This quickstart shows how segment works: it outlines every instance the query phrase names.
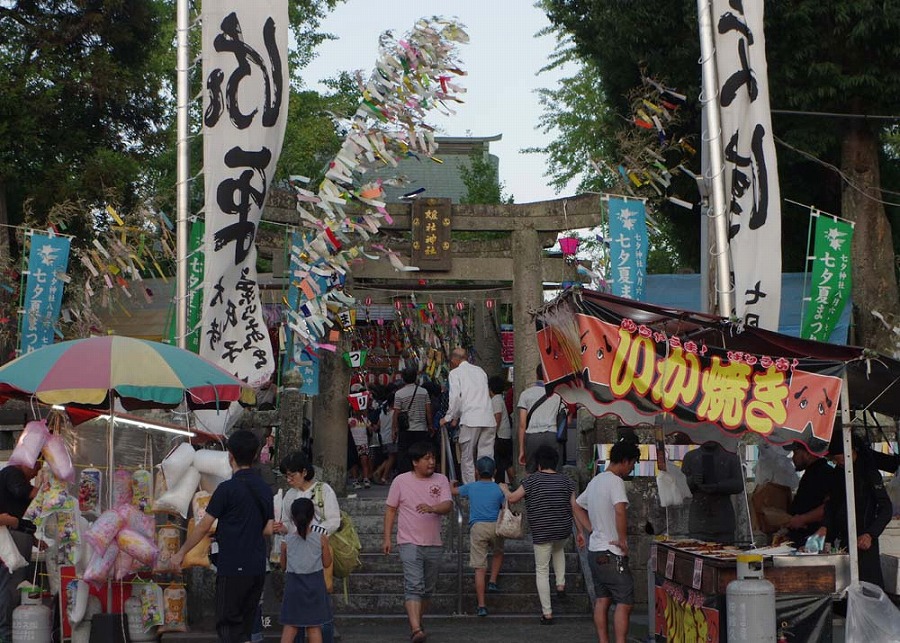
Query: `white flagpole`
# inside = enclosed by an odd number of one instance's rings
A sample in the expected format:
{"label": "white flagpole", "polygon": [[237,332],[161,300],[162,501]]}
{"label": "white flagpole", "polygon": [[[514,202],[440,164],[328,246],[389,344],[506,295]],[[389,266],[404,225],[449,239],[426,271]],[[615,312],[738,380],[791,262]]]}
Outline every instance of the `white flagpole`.
{"label": "white flagpole", "polygon": [[188,0],[177,0],[176,10],[177,14],[177,92],[176,96],[177,124],[176,252],[176,345],[180,348],[186,348],[187,307],[187,269],[189,193],[188,189],[189,155],[188,137],[189,133],[189,11]]}
{"label": "white flagpole", "polygon": [[709,216],[714,225],[715,235],[716,285],[719,314],[723,317],[730,317],[734,310],[730,274],[730,265],[728,247],[728,226],[724,177],[724,158],[720,115],[718,105],[718,87],[713,30],[710,0],[698,0],[698,13],[701,53],[702,84],[701,99],[704,109],[707,138],[702,142],[708,146],[710,174],[709,178],[712,199]]}
{"label": "white flagpole", "polygon": [[848,541],[846,545],[848,550],[850,563],[850,586],[856,586],[859,582],[857,523],[856,514],[854,469],[857,464],[853,462],[852,453],[852,441],[851,437],[852,431],[850,414],[849,391],[847,372],[845,368],[841,393],[842,438],[844,458],[844,478],[846,493],[846,503],[848,534]]}

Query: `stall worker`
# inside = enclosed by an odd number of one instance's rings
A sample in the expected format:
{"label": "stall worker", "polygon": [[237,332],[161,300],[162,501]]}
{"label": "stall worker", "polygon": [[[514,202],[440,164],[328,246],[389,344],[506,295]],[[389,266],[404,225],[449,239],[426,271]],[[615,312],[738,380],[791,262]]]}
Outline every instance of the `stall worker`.
{"label": "stall worker", "polygon": [[[884,587],[878,539],[892,517],[892,503],[886,491],[881,475],[869,457],[870,450],[858,436],[852,435],[853,480],[855,501],[859,579]],[[848,542],[848,529],[845,478],[842,471],[837,471],[829,498],[825,505],[824,525],[816,532],[838,547],[846,547]],[[827,455],[842,470],[845,464],[842,432],[834,432]]]}
{"label": "stall worker", "polygon": [[[23,518],[31,502],[37,494],[41,485],[41,478],[32,486],[31,481],[35,479],[42,467],[42,461],[38,459],[34,466],[30,467],[25,464],[9,464],[0,471],[0,525],[8,528],[19,551],[26,561],[30,561],[35,527],[33,523]],[[0,562],[0,641],[12,641],[12,613],[18,602],[18,584],[25,580],[27,567],[23,567],[11,572],[4,563]]]}
{"label": "stall worker", "polygon": [[813,535],[822,525],[824,519],[825,503],[833,486],[836,472],[826,459],[812,454],[803,445],[794,443],[783,448],[792,451],[792,460],[796,471],[803,472],[801,479],[788,511],[791,517],[787,525],[786,539],[796,547],[802,547],[809,536]]}
{"label": "stall worker", "polygon": [[744,483],[740,461],[736,454],[728,452],[715,442],[709,441],[704,443],[697,449],[688,452],[683,459],[682,468],[693,496],[689,513],[689,537],[704,541],[729,544],[735,541],[735,513],[730,496],[743,492]]}

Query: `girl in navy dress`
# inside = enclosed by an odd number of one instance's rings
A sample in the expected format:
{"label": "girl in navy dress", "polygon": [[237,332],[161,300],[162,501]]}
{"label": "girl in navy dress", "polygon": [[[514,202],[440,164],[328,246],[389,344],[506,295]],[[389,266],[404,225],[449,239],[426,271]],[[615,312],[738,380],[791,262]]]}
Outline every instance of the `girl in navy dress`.
{"label": "girl in navy dress", "polygon": [[331,564],[332,558],[327,535],[320,528],[311,526],[314,516],[314,503],[309,498],[299,498],[291,504],[291,516],[298,533],[287,535],[282,545],[281,565],[285,572],[285,585],[280,619],[283,626],[281,643],[293,643],[300,628],[305,629],[305,640],[309,643],[322,643],[322,625],[332,621],[330,602],[325,583],[323,568]]}

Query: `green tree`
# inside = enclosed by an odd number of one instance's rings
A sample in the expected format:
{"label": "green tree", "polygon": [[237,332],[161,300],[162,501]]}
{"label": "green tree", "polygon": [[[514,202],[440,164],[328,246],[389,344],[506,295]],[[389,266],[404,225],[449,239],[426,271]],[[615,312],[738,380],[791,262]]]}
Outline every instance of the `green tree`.
{"label": "green tree", "polygon": [[499,180],[497,167],[488,155],[475,152],[470,157],[467,165],[461,165],[459,171],[460,177],[467,189],[466,195],[459,201],[464,204],[497,204],[504,203],[509,204],[513,203],[513,197],[504,194],[504,185]]}
{"label": "green tree", "polygon": [[[853,255],[853,299],[860,312],[856,317],[860,338],[866,345],[892,353],[896,351],[893,334],[871,315],[874,310],[895,321],[900,312],[891,228],[882,200],[881,165],[889,166],[884,175],[895,176],[896,158],[887,157],[877,122],[867,119],[827,119],[796,115],[775,114],[772,124],[779,141],[779,173],[782,197],[809,204],[856,221]],[[767,2],[765,27],[771,101],[774,108],[852,114],[891,114],[900,102],[900,77],[894,72],[900,49],[900,2],[877,3],[872,0],[798,0],[789,3]],[[608,108],[619,114],[626,113],[626,95],[639,84],[642,68],[693,98],[695,129],[699,133],[699,42],[695,1],[687,0],[659,3],[606,0],[540,0],[552,23],[573,39],[579,54],[595,66]],[[783,245],[786,269],[799,269],[805,251],[807,212],[783,206]],[[824,164],[840,168],[839,174]]]}

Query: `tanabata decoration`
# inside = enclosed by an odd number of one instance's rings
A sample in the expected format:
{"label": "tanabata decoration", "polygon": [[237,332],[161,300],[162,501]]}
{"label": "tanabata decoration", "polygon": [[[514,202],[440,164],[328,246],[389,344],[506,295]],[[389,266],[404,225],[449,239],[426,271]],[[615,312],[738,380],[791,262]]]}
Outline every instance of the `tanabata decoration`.
{"label": "tanabata decoration", "polygon": [[[352,306],[356,300],[343,290],[344,278],[355,259],[386,257],[397,271],[416,270],[403,264],[396,251],[371,241],[384,221],[391,222],[384,200],[383,185],[401,185],[400,179],[362,181],[361,176],[371,169],[397,166],[399,160],[406,157],[439,161],[433,128],[422,120],[430,109],[453,113],[449,103],[462,102],[458,96],[465,91],[453,81],[465,74],[456,58],[458,45],[468,41],[468,37],[460,23],[435,17],[418,21],[406,37],[397,40],[390,31],[381,35],[376,68],[367,81],[356,78],[363,98],[353,117],[339,125],[347,134],[341,148],[329,165],[317,192],[301,187],[309,181],[304,177],[290,177],[296,193],[297,209],[306,234],[294,236],[302,240],[291,247],[292,278],[299,286],[301,295],[296,308],[288,312],[287,324],[304,346],[334,350],[334,346],[323,342],[327,329],[335,324],[335,313],[328,305]],[[345,208],[351,201],[362,209],[350,213]]]}

